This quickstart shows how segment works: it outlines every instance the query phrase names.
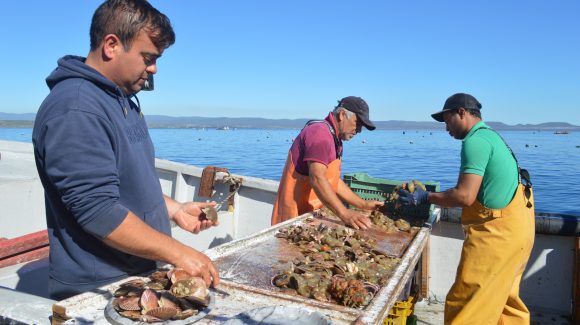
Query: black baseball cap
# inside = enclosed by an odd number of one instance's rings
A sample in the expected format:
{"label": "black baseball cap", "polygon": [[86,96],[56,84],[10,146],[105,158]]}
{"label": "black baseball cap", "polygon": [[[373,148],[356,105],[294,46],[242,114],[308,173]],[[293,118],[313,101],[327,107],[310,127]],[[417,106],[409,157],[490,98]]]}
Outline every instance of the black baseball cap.
{"label": "black baseball cap", "polygon": [[377,127],[370,121],[369,114],[369,108],[366,102],[360,97],[353,96],[349,96],[341,99],[339,102],[337,107],[341,107],[356,114],[358,118],[368,130],[373,130]]}
{"label": "black baseball cap", "polygon": [[463,93],[457,93],[447,98],[442,110],[438,112],[431,114],[434,119],[439,122],[444,122],[443,115],[445,111],[450,110],[458,109],[462,107],[466,109],[481,110],[482,106],[476,98],[469,94]]}

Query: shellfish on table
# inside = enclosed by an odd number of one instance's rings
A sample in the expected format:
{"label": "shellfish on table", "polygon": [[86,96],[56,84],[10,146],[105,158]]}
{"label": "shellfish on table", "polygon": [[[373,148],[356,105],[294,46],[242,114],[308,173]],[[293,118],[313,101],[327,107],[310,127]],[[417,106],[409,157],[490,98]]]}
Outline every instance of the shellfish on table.
{"label": "shellfish on table", "polygon": [[367,305],[377,292],[380,286],[386,283],[400,259],[395,257],[388,256],[376,249],[376,241],[361,235],[359,231],[340,226],[332,227],[322,224],[315,225],[309,224],[302,225],[293,225],[280,229],[275,236],[285,240],[298,247],[302,254],[280,268],[279,272],[271,279],[271,283],[285,291],[290,291],[302,296],[326,302],[332,302],[355,308],[359,308]]}
{"label": "shellfish on table", "polygon": [[168,320],[183,320],[197,314],[203,309],[209,305],[209,291],[203,279],[193,276],[181,269],[176,268],[169,270],[160,270],[151,274],[148,281],[139,279],[131,280],[124,283],[115,291],[112,306],[118,314],[134,321],[153,322],[160,322]]}

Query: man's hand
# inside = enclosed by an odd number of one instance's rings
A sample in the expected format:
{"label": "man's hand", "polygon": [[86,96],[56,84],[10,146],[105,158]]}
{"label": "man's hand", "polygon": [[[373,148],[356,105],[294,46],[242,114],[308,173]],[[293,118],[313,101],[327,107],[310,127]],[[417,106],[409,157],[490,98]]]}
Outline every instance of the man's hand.
{"label": "man's hand", "polygon": [[216,287],[219,283],[219,273],[210,259],[204,254],[188,246],[184,245],[182,247],[184,251],[179,253],[179,259],[174,263],[175,267],[181,268],[193,276],[197,276],[203,278],[207,286]]}
{"label": "man's hand", "polygon": [[[202,277],[209,287],[212,282],[215,287],[219,282],[219,275],[215,267],[207,256],[192,248],[183,244],[171,237],[152,228],[133,213],[129,212],[123,222],[108,235],[104,240],[106,244],[126,253],[155,261],[161,261],[172,264],[183,269],[192,275]],[[183,219],[187,220],[192,219],[196,220],[199,227],[201,223],[199,219],[190,215],[185,211],[196,210],[189,204],[184,204],[184,211],[179,212],[179,219]],[[210,204],[196,204],[198,213],[200,208]],[[172,212],[176,212],[180,207],[176,205],[171,205],[176,209]]]}
{"label": "man's hand", "polygon": [[371,200],[367,200],[369,201],[365,201],[365,203],[364,207],[361,208],[364,210],[368,210],[373,211],[378,209],[383,206],[384,206],[384,202],[383,201]]}
{"label": "man's hand", "polygon": [[417,206],[422,204],[429,203],[428,196],[429,191],[424,191],[420,188],[416,187],[413,193],[403,189],[400,189],[398,193],[399,194],[398,203],[403,204],[401,205]]}
{"label": "man's hand", "polygon": [[179,227],[185,230],[196,234],[213,226],[219,225],[217,221],[214,225],[212,221],[206,219],[202,211],[203,208],[216,206],[216,202],[205,203],[199,202],[186,202],[180,204],[178,208],[175,212],[172,219]]}
{"label": "man's hand", "polygon": [[369,229],[372,225],[371,221],[368,216],[361,212],[349,209],[346,209],[343,215],[338,215],[344,223],[351,226],[355,229]]}

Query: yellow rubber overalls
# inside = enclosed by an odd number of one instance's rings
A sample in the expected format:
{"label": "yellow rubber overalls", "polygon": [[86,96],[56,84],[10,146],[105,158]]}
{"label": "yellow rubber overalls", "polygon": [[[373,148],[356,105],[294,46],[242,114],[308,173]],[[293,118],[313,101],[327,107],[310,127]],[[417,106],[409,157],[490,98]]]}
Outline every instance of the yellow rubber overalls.
{"label": "yellow rubber overalls", "polygon": [[491,209],[484,207],[477,199],[471,207],[464,208],[461,217],[466,237],[464,243],[455,281],[446,298],[445,309],[445,324],[530,324],[530,313],[519,296],[520,281],[532,249],[535,233],[535,218],[532,188],[526,195],[523,184],[519,184],[512,200],[507,207],[500,209]]}
{"label": "yellow rubber overalls", "polygon": [[[295,169],[292,159],[291,152],[289,152],[281,179],[276,200],[274,204],[272,215],[272,225],[285,221],[311,211],[321,208],[323,204],[315,193],[310,184],[309,176],[298,173]],[[327,165],[326,178],[330,183],[333,190],[337,192],[340,179],[340,173],[341,159],[338,158]]]}

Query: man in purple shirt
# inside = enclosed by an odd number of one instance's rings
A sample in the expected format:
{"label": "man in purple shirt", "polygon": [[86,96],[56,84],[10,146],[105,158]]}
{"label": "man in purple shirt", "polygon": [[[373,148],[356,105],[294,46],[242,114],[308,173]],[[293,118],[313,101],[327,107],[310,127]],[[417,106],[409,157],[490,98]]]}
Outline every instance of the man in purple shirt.
{"label": "man in purple shirt", "polygon": [[333,111],[329,113],[325,120],[308,122],[294,141],[289,153],[281,179],[277,197],[274,205],[272,217],[272,224],[278,223],[325,206],[332,210],[344,223],[356,229],[370,227],[371,221],[364,213],[346,208],[343,202],[347,203],[364,210],[374,210],[384,203],[372,200],[366,201],[356,195],[340,178],[340,171],[342,152],[342,141],[348,141],[361,131],[363,125],[370,130],[374,130],[376,126],[369,120],[369,109],[367,103],[360,97],[350,96],[341,99]]}

